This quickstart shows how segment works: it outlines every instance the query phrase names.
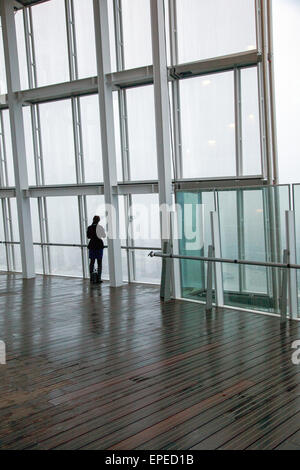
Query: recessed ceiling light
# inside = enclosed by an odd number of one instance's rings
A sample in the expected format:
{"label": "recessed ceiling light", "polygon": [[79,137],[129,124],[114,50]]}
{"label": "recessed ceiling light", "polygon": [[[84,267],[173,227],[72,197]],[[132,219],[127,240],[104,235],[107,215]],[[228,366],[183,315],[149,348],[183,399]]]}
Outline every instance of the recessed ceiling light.
{"label": "recessed ceiling light", "polygon": [[203,86],[207,86],[211,84],[211,80],[207,79],[205,80],[203,80],[202,83]]}
{"label": "recessed ceiling light", "polygon": [[212,146],[216,145],[216,140],[210,140],[209,139],[208,144]]}
{"label": "recessed ceiling light", "polygon": [[247,50],[251,51],[249,50],[255,50],[256,48],[256,46],[254,45],[248,45],[247,48]]}
{"label": "recessed ceiling light", "polygon": [[235,123],[230,123],[229,126],[229,128],[234,129],[235,127]]}
{"label": "recessed ceiling light", "polygon": [[250,120],[254,120],[255,119],[255,115],[254,114],[250,114],[249,117]]}

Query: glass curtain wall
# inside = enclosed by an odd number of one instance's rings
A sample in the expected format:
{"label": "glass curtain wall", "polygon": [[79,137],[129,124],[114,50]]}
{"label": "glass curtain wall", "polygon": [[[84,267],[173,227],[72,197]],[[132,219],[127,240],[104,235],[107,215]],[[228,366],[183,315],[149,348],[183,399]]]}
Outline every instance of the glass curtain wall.
{"label": "glass curtain wall", "polygon": [[[261,175],[261,158],[259,116],[259,98],[257,66],[174,81],[170,86],[170,109],[173,114],[172,129],[172,149],[177,141],[180,150],[175,162],[174,150],[172,166],[175,174],[184,179],[231,178],[238,176]],[[24,107],[24,115],[29,182],[31,186],[103,183],[103,176],[98,96],[91,95],[79,98],[71,98]],[[92,0],[52,0],[15,13],[22,89],[46,86],[97,75]],[[166,44],[169,62],[174,65],[190,61],[209,60],[215,57],[256,49],[255,0],[175,0],[177,23],[170,28],[172,10],[169,1],[165,0]],[[158,177],[155,128],[154,89],[152,85],[146,85],[113,92],[118,178],[119,182],[156,182]],[[131,69],[152,64],[150,0],[108,0],[110,49],[112,72]],[[42,198],[32,201],[34,243],[83,244],[87,241],[81,236],[95,211],[105,216],[103,196],[72,197]],[[120,222],[122,229],[122,246],[127,247],[160,247],[158,194],[141,195],[131,194],[120,198]],[[84,274],[84,257],[80,248],[55,246],[47,250],[36,246],[37,272],[80,276]],[[123,249],[123,267],[124,279],[158,283],[160,279],[160,261],[147,258],[147,251]],[[204,223],[216,201],[214,191],[178,196],[181,205],[187,197],[192,207],[201,200],[205,212],[191,216]],[[205,294],[205,267],[201,267],[201,280],[193,287],[194,274],[198,269],[185,263],[182,274],[183,288],[192,292],[195,288]],[[8,111],[1,111],[7,150],[7,186],[14,185]],[[198,253],[206,252],[209,242],[209,225],[207,220],[201,230],[203,244],[198,240]],[[190,253],[189,240],[182,239],[181,249],[186,253]],[[238,128],[242,129],[242,150],[237,151]],[[142,236],[139,231],[150,222],[152,232]],[[241,113],[237,114],[235,104],[239,96],[241,101]],[[2,66],[0,79],[5,91],[5,75]],[[172,41],[177,30],[177,55]],[[237,88],[235,77],[240,74],[241,87]],[[237,176],[237,158],[243,161]],[[104,265],[104,273],[108,275],[107,258]],[[74,70],[70,70],[70,60],[75,64]],[[8,233],[9,241],[18,241]],[[0,59],[3,48],[0,40]],[[121,27],[116,29],[117,18]],[[175,110],[178,122],[174,121]]]}
{"label": "glass curtain wall", "polygon": [[208,59],[212,57],[216,57],[249,50],[256,49],[255,14],[255,2],[251,0],[177,0],[178,56],[179,63]]}

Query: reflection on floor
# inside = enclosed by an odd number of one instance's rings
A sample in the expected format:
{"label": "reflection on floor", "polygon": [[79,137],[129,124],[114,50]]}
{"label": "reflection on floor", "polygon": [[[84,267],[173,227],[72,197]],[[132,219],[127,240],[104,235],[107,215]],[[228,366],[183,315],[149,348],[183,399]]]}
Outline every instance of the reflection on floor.
{"label": "reflection on floor", "polygon": [[[226,290],[228,291],[224,291],[224,297],[225,305],[230,306],[241,309],[256,310],[260,312],[275,313],[279,314],[279,311],[275,311],[274,298],[264,294],[260,293],[240,292],[236,292]],[[205,303],[206,301],[207,292],[206,289],[200,289],[186,288],[182,290],[182,297],[186,299],[203,302]],[[215,301],[215,293],[213,290],[213,301]]]}
{"label": "reflection on floor", "polygon": [[207,315],[200,304],[183,302],[160,303],[158,288],[144,285],[126,285],[118,290],[110,289],[108,284],[91,288],[88,282],[77,279],[49,277],[23,282],[20,276],[0,274],[0,339],[7,343],[7,365],[0,365],[0,449],[260,449],[287,448],[300,449],[300,366],[293,365],[291,343],[300,338],[300,326],[297,321],[281,325],[277,318],[236,311],[224,310]]}

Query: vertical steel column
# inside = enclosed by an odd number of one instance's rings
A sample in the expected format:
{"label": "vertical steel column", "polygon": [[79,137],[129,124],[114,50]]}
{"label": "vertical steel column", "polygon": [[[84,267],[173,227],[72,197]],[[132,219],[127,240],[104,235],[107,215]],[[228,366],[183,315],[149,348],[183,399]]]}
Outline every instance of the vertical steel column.
{"label": "vertical steel column", "polygon": [[13,3],[9,0],[2,0],[0,3],[0,12],[2,19],[3,40],[5,60],[8,95],[8,101],[10,116],[12,144],[16,190],[16,194],[19,225],[22,266],[23,277],[29,279],[35,277],[35,269],[30,204],[30,200],[25,195],[25,191],[28,190],[28,180],[25,139],[22,105],[14,93],[20,90],[20,79],[17,44],[15,20]]}
{"label": "vertical steel column", "polygon": [[[123,89],[118,90],[119,112],[120,134],[121,145],[122,163],[123,181],[130,181],[130,155],[129,140],[128,123],[127,100],[126,90]],[[114,14],[115,38],[116,60],[117,70],[120,71],[125,68],[124,51],[123,25],[122,14],[122,0],[113,0]],[[124,196],[126,228],[126,244],[128,248],[134,247],[133,225],[131,217],[132,195],[131,194]],[[135,255],[135,251],[128,249],[127,252],[127,257],[128,279],[130,283],[136,278]]]}
{"label": "vertical steel column", "polygon": [[[172,293],[174,298],[181,298],[181,286],[180,263],[180,259],[173,259],[172,280]],[[173,255],[179,255],[179,242],[178,225],[177,214],[175,210],[170,213],[171,221],[171,236],[173,244]]]}
{"label": "vertical steel column", "polygon": [[[241,85],[241,70],[237,68],[234,69],[235,113],[235,131],[236,153],[236,174],[238,177],[243,176],[243,151],[242,128],[242,108]],[[238,253],[239,259],[243,259],[245,251],[244,221],[244,199],[242,190],[236,190],[237,208],[237,224],[238,246]],[[243,265],[239,265],[239,289],[241,293],[245,288],[246,281],[245,266]]]}
{"label": "vertical steel column", "polygon": [[117,174],[114,123],[112,87],[105,75],[111,72],[111,66],[109,36],[109,32],[108,9],[107,0],[93,0],[94,10],[96,48],[98,79],[98,85],[100,116],[102,146],[104,189],[106,208],[108,215],[108,238],[109,264],[110,283],[112,287],[117,287],[122,285],[122,263],[121,248],[119,232],[119,210],[117,188]]}
{"label": "vertical steel column", "polygon": [[[4,128],[3,117],[3,113],[0,109],[0,187],[9,187],[7,164],[6,142]],[[10,198],[2,198],[2,212],[4,232],[4,237],[6,242],[14,241],[13,233]],[[5,248],[6,252],[7,268],[8,271],[15,271],[15,254],[14,245],[5,244]]]}
{"label": "vertical steel column", "polygon": [[[275,184],[277,180],[278,173],[277,156],[274,152],[276,148],[274,129],[275,118],[273,113],[275,109],[271,102],[271,95],[272,87],[269,62],[270,44],[271,36],[269,30],[268,9],[267,0],[257,0],[258,8],[258,39],[259,49],[262,55],[262,63],[258,65],[259,75],[259,87],[261,99],[260,115],[264,122],[262,128],[264,140],[265,160],[264,175],[270,185]],[[277,193],[270,189],[267,194],[267,204],[270,230],[269,231],[271,255],[271,261],[276,261],[280,259],[281,254],[279,250],[280,244],[280,235],[279,224],[277,223],[279,202]],[[273,295],[275,303],[275,310],[279,311],[280,282],[277,270],[272,269],[272,275]]]}
{"label": "vertical steel column", "polygon": [[[84,158],[82,130],[81,113],[81,105],[79,97],[71,97],[72,110],[75,157],[76,177],[77,184],[81,184],[85,182]],[[65,0],[66,22],[68,48],[69,66],[70,81],[79,79],[78,72],[77,45],[76,37],[74,7],[73,0]],[[86,196],[78,196],[78,208],[80,232],[81,245],[86,244],[86,231],[88,223],[87,210],[87,203]],[[83,277],[86,278],[89,274],[88,257],[86,248],[81,247]]]}
{"label": "vertical steel column", "polygon": [[[38,105],[30,105],[31,115],[32,132],[36,182],[37,186],[45,184],[43,158],[43,151],[41,131],[40,109]],[[32,16],[32,12],[31,7],[23,9],[23,15],[25,42],[27,61],[28,80],[29,88],[33,88],[38,86],[36,66],[34,38]],[[51,269],[50,250],[49,246],[44,246],[43,244],[49,243],[49,233],[47,209],[47,203],[46,198],[37,198],[40,232],[41,241],[42,245],[41,249],[42,255],[43,273],[47,274],[51,273]]]}
{"label": "vertical steel column", "polygon": [[[168,82],[165,24],[164,3],[159,0],[150,0],[151,12],[151,20],[152,42],[154,73],[154,87],[156,130],[157,155],[159,194],[162,246],[163,250],[167,251],[172,250],[171,218],[169,214],[172,203],[172,176],[171,163],[172,159],[171,150],[171,132],[170,125],[171,121]],[[173,291],[173,295],[176,296],[176,287],[179,281],[178,279],[179,273],[173,263],[172,267]]]}
{"label": "vertical steel column", "polygon": [[[268,174],[267,159],[266,136],[265,104],[263,81],[263,69],[262,64],[260,61],[257,66],[258,91],[259,109],[260,131],[261,160],[262,173],[265,179]],[[257,47],[258,51],[262,56],[262,22],[261,18],[262,14],[261,9],[261,0],[255,0],[256,16],[256,29]]]}
{"label": "vertical steel column", "polygon": [[[167,251],[172,250],[171,243],[171,232],[169,212],[172,205],[172,181],[171,158],[170,108],[169,103],[168,77],[165,32],[164,3],[160,0],[150,0],[151,12],[151,21],[152,41],[154,76],[154,90],[156,129],[157,158],[158,176],[161,229],[162,247],[163,251]],[[177,272],[173,266],[173,277],[176,283],[175,277]]]}
{"label": "vertical steel column", "polygon": [[[291,264],[296,264],[296,242],[295,219],[295,215],[294,211],[286,211],[286,239],[287,247],[289,262]],[[298,318],[298,294],[297,277],[297,273],[295,269],[288,269],[288,286],[289,308],[290,318],[294,319]]]}
{"label": "vertical steel column", "polygon": [[[156,127],[157,157],[159,188],[159,197],[160,205],[167,205],[170,209],[172,202],[172,184],[171,161],[171,150],[170,145],[171,141],[170,130],[170,117],[169,100],[168,81],[167,62],[165,42],[165,28],[163,3],[159,0],[150,0],[151,10],[152,45],[153,53],[154,75],[154,91],[155,105]],[[162,230],[163,240],[165,235]],[[166,213],[166,220],[168,218]]]}
{"label": "vertical steel column", "polygon": [[258,63],[258,73],[260,104],[261,130],[263,140],[262,143],[262,149],[264,153],[264,176],[266,176],[269,184],[274,184],[278,183],[278,160],[277,137],[276,117],[275,94],[273,54],[273,34],[272,11],[272,2],[269,0],[256,0],[256,13],[257,37],[258,49],[262,56],[262,63]]}
{"label": "vertical steel column", "polygon": [[268,60],[269,60],[268,33],[267,11],[266,0],[260,0],[261,5],[260,8],[261,32],[262,38],[262,83],[264,100],[263,104],[264,104],[265,133],[266,139],[266,152],[267,174],[267,179],[269,184],[274,184],[274,178],[273,157],[272,148],[273,150],[272,139],[271,114],[270,97],[269,67]]}
{"label": "vertical steel column", "polygon": [[[174,79],[171,84],[172,88],[173,112],[173,127],[174,141],[175,165],[175,174],[174,176],[175,180],[183,178],[182,148],[181,118],[181,108],[180,97],[179,80]],[[170,44],[171,66],[174,66],[178,64],[178,45],[177,22],[177,11],[176,0],[169,0],[169,20],[170,40]]]}
{"label": "vertical steel column", "polygon": [[271,118],[272,140],[273,169],[273,174],[274,184],[278,184],[279,180],[278,155],[277,130],[276,106],[275,93],[275,82],[274,61],[273,28],[273,17],[272,2],[271,0],[267,0],[267,15],[268,37],[269,54],[268,58],[269,70],[270,94],[270,110]]}
{"label": "vertical steel column", "polygon": [[[210,213],[211,217],[211,232],[212,240],[214,251],[214,256],[217,258],[221,258],[221,244],[220,227],[219,216],[217,211],[213,211]],[[215,303],[217,307],[224,306],[224,297],[223,278],[223,274],[222,267],[221,263],[214,263],[213,269],[214,273],[215,285]]]}

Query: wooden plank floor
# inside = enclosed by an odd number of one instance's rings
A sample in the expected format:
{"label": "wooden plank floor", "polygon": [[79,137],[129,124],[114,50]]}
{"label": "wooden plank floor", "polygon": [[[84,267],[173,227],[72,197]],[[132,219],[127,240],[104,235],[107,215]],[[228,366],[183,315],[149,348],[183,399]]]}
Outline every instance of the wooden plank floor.
{"label": "wooden plank floor", "polygon": [[89,282],[78,279],[47,277],[23,282],[20,276],[0,274],[0,339],[6,341],[8,357],[7,366],[0,366],[0,449],[171,449],[300,449],[300,367],[291,363],[291,343],[300,338],[300,324],[293,322],[281,325],[277,318],[227,310],[205,314],[203,307],[193,303],[180,302],[160,303],[158,287],[139,285],[124,286],[116,291],[105,284],[100,287],[90,287]]}

